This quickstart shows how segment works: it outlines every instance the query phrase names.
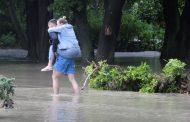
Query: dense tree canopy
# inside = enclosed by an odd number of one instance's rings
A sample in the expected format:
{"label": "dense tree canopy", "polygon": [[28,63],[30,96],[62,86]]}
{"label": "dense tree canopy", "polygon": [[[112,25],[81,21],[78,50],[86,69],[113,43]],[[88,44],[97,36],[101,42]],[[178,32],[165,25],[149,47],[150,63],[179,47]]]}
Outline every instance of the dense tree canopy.
{"label": "dense tree canopy", "polygon": [[[114,55],[114,51],[132,51],[155,50],[161,51],[164,59],[176,57],[177,58],[184,59],[189,58],[190,52],[189,33],[188,29],[190,25],[190,4],[189,0],[121,0],[117,1],[111,0],[80,0],[76,1],[70,0],[0,0],[0,48],[23,48],[28,50],[28,59],[43,61],[47,59],[48,46],[47,25],[48,20],[52,18],[58,19],[59,17],[66,16],[71,24],[73,24],[79,41],[82,53],[82,61],[84,64],[94,59],[99,60],[107,59],[109,63],[113,63]],[[97,49],[97,55],[94,55],[94,49]]]}

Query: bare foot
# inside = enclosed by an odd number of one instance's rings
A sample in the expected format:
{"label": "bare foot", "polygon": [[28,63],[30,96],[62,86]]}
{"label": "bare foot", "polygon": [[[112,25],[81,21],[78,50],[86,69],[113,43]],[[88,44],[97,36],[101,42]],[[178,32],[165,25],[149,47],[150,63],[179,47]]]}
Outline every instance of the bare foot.
{"label": "bare foot", "polygon": [[54,69],[50,66],[46,66],[45,68],[41,69],[42,72],[49,71],[53,70]]}

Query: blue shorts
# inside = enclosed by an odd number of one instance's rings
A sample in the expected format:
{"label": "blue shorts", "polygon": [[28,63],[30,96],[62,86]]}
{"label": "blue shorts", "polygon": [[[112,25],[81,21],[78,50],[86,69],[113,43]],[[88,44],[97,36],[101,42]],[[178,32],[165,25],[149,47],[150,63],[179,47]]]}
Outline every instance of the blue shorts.
{"label": "blue shorts", "polygon": [[70,59],[64,58],[58,55],[56,61],[54,65],[54,70],[56,71],[67,75],[68,74],[74,74],[75,72],[75,64],[74,59]]}

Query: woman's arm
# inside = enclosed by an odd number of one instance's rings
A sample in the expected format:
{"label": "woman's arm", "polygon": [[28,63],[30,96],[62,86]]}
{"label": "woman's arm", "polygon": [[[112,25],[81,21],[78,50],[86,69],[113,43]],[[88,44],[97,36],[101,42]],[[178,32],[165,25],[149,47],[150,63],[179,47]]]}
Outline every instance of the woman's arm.
{"label": "woman's arm", "polygon": [[48,29],[49,34],[51,32],[56,32],[60,33],[64,27],[64,25],[60,26],[54,27]]}

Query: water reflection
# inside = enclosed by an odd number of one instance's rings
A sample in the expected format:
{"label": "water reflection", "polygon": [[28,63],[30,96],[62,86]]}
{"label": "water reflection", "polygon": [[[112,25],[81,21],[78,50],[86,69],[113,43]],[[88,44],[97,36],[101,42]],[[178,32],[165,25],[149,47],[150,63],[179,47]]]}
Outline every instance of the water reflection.
{"label": "water reflection", "polygon": [[47,122],[76,122],[77,118],[78,107],[79,99],[79,95],[74,95],[70,97],[69,98],[63,95],[58,95],[60,96],[52,96],[52,104],[50,108],[49,119]]}

